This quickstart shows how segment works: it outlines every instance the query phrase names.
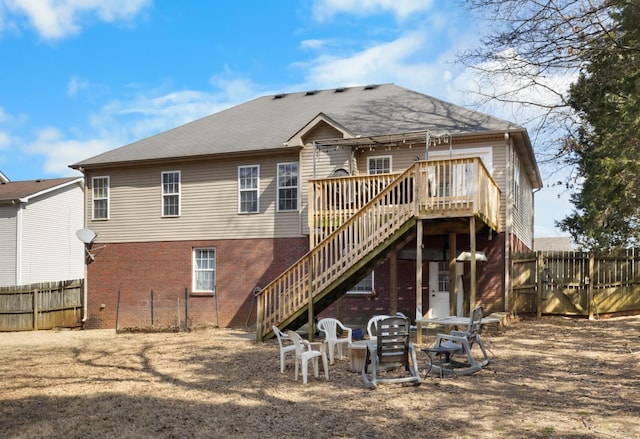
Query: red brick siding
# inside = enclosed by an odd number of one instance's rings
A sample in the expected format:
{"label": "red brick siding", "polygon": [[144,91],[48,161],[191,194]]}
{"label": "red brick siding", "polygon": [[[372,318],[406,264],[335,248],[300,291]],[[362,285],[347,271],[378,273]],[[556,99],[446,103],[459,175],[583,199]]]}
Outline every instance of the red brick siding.
{"label": "red brick siding", "polygon": [[[188,293],[188,315],[191,325],[216,324],[225,327],[242,326],[255,323],[255,304],[251,292],[257,286],[264,286],[307,252],[308,241],[305,237],[284,239],[165,242],[106,244],[105,248],[97,253],[95,262],[89,265],[87,277],[88,293],[88,317],[85,328],[115,328],[118,290],[120,294],[118,317],[118,327],[146,327],[151,323],[150,301],[151,289],[154,294],[154,324],[159,326],[183,323],[185,287]],[[216,248],[217,303],[214,295],[192,293],[192,251],[193,247],[212,247]]]}
{"label": "red brick siding", "polygon": [[[492,234],[490,241],[489,236],[478,233],[476,240],[477,249],[486,253],[488,262],[477,262],[477,303],[485,308],[486,313],[504,311],[505,260],[504,253],[504,234]],[[389,262],[387,261],[377,268],[375,272],[375,295],[371,297],[353,296],[345,296],[343,300],[343,312],[344,320],[349,324],[363,327],[372,315],[389,313],[390,308],[389,279]],[[398,277],[397,281],[398,295],[397,310],[407,315],[413,320],[415,316],[416,295],[415,286],[415,260],[398,260]],[[423,314],[429,309],[429,296],[428,292],[429,278],[428,260],[423,263],[423,283],[422,292]],[[465,295],[464,302],[464,309],[469,310],[470,278],[470,263],[465,261],[464,266],[463,286]],[[445,240],[435,237],[429,237],[427,246],[440,249],[444,246]],[[468,236],[458,235],[457,240],[458,251],[469,248]],[[320,317],[337,316],[337,305],[333,305],[322,313]],[[406,245],[410,247],[415,246],[415,241]]]}
{"label": "red brick siding", "polygon": [[[147,326],[151,323],[150,292],[154,291],[154,324],[160,326],[184,323],[184,293],[187,288],[189,320],[191,325],[218,324],[223,327],[237,327],[255,323],[255,304],[251,292],[257,286],[263,287],[306,253],[309,241],[305,238],[279,239],[202,241],[109,244],[102,250],[97,252],[96,261],[88,266],[88,315],[87,328],[115,328],[117,297],[120,290],[119,327]],[[494,235],[490,241],[487,234],[478,233],[477,248],[487,254],[488,261],[477,263],[477,302],[484,306],[487,313],[504,310],[504,238],[504,234]],[[343,301],[344,322],[355,325],[364,325],[371,315],[390,312],[389,279],[389,261],[376,268],[375,281],[375,295],[368,297],[344,296]],[[217,308],[215,296],[191,293],[192,248],[209,246],[217,249]],[[415,260],[398,260],[398,311],[415,318]],[[428,263],[423,263],[423,312],[429,309]],[[463,280],[465,296],[465,309],[469,309],[468,302],[470,287],[470,265],[466,262]],[[468,236],[458,235],[458,250],[468,248]],[[320,314],[333,317],[338,310],[335,304]],[[431,237],[428,245],[441,249],[444,242]]]}

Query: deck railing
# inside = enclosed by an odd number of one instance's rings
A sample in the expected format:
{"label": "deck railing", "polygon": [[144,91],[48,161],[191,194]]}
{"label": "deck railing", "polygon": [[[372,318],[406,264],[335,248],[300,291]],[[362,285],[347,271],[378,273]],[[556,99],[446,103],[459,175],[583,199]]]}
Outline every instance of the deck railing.
{"label": "deck railing", "polygon": [[311,234],[311,250],[286,271],[264,288],[257,297],[257,337],[261,339],[270,332],[272,325],[279,325],[308,305],[310,297],[316,297],[383,242],[391,237],[412,217],[430,218],[477,215],[497,230],[499,210],[500,191],[478,158],[469,159],[417,162],[401,174],[391,174],[357,177],[344,177],[313,180],[310,184],[309,218]]}

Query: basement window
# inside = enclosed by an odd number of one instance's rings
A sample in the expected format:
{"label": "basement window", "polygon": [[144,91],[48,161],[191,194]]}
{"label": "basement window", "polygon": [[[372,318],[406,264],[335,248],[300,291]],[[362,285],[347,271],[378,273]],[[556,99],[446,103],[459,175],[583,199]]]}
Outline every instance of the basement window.
{"label": "basement window", "polygon": [[216,253],[215,248],[193,248],[193,286],[192,291],[195,293],[214,293],[216,284]]}
{"label": "basement window", "polygon": [[372,271],[357,284],[351,289],[347,291],[347,295],[352,296],[369,296],[374,294],[374,272]]}

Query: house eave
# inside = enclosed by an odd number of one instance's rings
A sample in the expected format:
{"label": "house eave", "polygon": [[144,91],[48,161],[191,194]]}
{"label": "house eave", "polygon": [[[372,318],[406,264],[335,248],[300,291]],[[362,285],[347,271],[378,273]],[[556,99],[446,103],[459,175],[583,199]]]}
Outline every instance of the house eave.
{"label": "house eave", "polygon": [[287,145],[282,147],[256,150],[196,155],[166,157],[160,158],[133,160],[117,161],[94,163],[78,163],[69,165],[70,168],[84,172],[88,170],[119,167],[132,167],[144,165],[151,165],[174,164],[177,162],[191,162],[215,159],[230,159],[239,157],[254,156],[261,156],[277,154],[277,155],[298,152],[302,149],[302,146],[289,146]]}

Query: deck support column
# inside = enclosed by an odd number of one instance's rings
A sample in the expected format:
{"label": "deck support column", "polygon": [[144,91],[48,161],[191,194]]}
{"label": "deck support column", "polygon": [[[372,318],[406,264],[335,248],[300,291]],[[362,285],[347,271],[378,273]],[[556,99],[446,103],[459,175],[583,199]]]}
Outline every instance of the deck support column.
{"label": "deck support column", "polygon": [[313,287],[314,282],[315,266],[315,258],[312,256],[309,263],[308,274],[308,279],[309,283],[308,288],[309,292],[308,315],[308,326],[309,330],[308,339],[312,343],[315,330],[314,319],[313,298],[314,294]]}
{"label": "deck support column", "polygon": [[458,287],[456,264],[457,248],[456,237],[457,237],[455,233],[450,233],[448,237],[449,258],[449,315],[453,316],[456,315],[457,300],[458,294],[462,294]]}
{"label": "deck support column", "polygon": [[398,269],[398,265],[397,250],[391,250],[390,259],[390,286],[389,284],[390,292],[390,315],[396,315],[398,311],[398,305],[397,307],[398,297],[397,281]]}
{"label": "deck support column", "polygon": [[416,224],[416,316],[416,320],[422,319],[423,315],[422,298],[423,276],[422,264],[423,234],[423,224],[421,219],[419,219]]}
{"label": "deck support column", "polygon": [[470,227],[470,263],[470,299],[469,303],[470,309],[470,316],[471,312],[476,305],[477,288],[476,281],[477,283],[476,244],[475,219],[474,216],[471,216],[469,221]]}

